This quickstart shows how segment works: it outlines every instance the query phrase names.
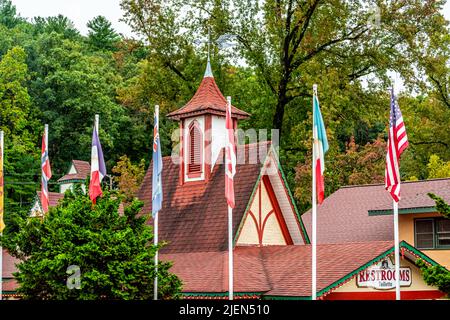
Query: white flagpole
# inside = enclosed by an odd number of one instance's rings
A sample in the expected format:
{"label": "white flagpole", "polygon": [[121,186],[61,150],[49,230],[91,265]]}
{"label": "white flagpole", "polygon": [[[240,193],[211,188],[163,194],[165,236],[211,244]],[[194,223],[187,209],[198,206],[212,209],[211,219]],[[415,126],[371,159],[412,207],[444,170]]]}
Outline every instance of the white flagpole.
{"label": "white flagpole", "polygon": [[[0,301],[3,300],[3,248],[0,244]],[[2,164],[2,179],[4,175],[3,167],[4,159],[4,157],[3,159],[4,153],[4,132],[0,130],[0,144]],[[3,193],[2,197],[4,197],[4,193],[5,189],[4,184],[3,182]],[[3,218],[4,216],[4,200],[3,203],[3,208],[1,208],[3,211]],[[2,232],[1,231],[0,236],[2,236]]]}
{"label": "white flagpole", "polygon": [[[232,214],[233,210],[228,204],[228,252],[228,256],[229,290],[229,300],[233,300],[234,298],[234,287],[233,289],[234,283],[233,279],[234,281],[233,254],[233,245]],[[232,105],[231,104],[231,98],[229,95],[227,98],[228,105],[227,108]],[[227,166],[227,163],[224,164]],[[228,131],[227,134],[228,136]]]}
{"label": "white flagpole", "polygon": [[396,300],[401,300],[400,291],[400,267],[399,246],[399,237],[398,216],[398,203],[395,201],[393,201],[394,219],[394,231],[395,253],[395,271],[396,293]]}
{"label": "white flagpole", "polygon": [[95,116],[95,130],[97,130],[97,135],[99,135],[99,116],[97,113]]}
{"label": "white flagpole", "polygon": [[[159,258],[158,249],[155,253],[154,260],[155,267],[154,288],[154,300],[158,300],[158,274],[157,276],[158,268],[158,256]],[[156,212],[154,219],[154,245],[157,246],[159,241],[158,238],[158,222],[159,212]],[[159,105],[155,105],[155,112],[157,116],[158,122],[158,133],[159,131]]]}
{"label": "white flagpole", "polygon": [[233,210],[229,205],[228,207],[228,237],[229,257],[228,261],[229,277],[229,300],[233,300],[234,298],[233,277],[234,277],[233,262],[233,250],[232,229],[232,214]]}
{"label": "white flagpole", "polygon": [[[155,254],[154,261],[155,265],[155,269],[154,286],[154,300],[158,300],[158,278],[157,274],[158,270],[158,251],[156,251]],[[154,245],[157,246],[158,244],[158,220],[159,212],[157,212],[154,219]]]}
{"label": "white flagpole", "polygon": [[[314,124],[315,111],[314,104],[314,100],[313,103],[313,136],[312,167],[312,244],[312,300],[316,300],[317,289],[316,280],[316,267],[317,269],[316,260],[316,239],[317,217],[316,191],[316,177],[315,173],[316,169],[315,152],[315,143]],[[317,85],[313,85],[313,95],[315,96],[317,93]]]}

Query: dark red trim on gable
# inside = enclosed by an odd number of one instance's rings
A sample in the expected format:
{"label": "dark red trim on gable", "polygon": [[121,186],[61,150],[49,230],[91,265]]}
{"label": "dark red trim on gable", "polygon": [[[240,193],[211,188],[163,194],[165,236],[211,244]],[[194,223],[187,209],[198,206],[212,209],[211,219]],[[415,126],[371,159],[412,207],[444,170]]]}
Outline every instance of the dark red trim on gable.
{"label": "dark red trim on gable", "polygon": [[179,184],[182,185],[184,184],[185,169],[184,158],[184,133],[184,120],[181,120],[180,123],[180,153],[179,151],[180,162],[179,169],[180,167],[179,178]]}
{"label": "dark red trim on gable", "polygon": [[212,116],[211,114],[207,114],[206,116],[205,114],[205,119],[204,148],[205,152],[204,153],[204,162],[205,178],[205,182],[208,182],[210,178],[211,174],[211,155],[212,129]]}
{"label": "dark red trim on gable", "polygon": [[292,245],[293,241],[291,237],[284,218],[281,210],[279,206],[278,201],[275,194],[270,182],[269,177],[265,174],[262,178],[262,180],[266,189],[274,210],[282,232],[285,239],[287,245]]}
{"label": "dark red trim on gable", "polygon": [[287,198],[293,213],[295,216],[295,220],[297,223],[298,228],[304,243],[304,244],[308,244],[307,243],[300,221],[298,220],[301,219],[301,215],[300,217],[297,217],[295,209],[286,186],[283,178],[279,169],[277,169],[278,175],[280,179]]}
{"label": "dark red trim on gable", "polygon": [[[376,292],[335,292],[331,293],[323,298],[323,300],[396,300],[396,295],[395,291],[380,291]],[[401,299],[404,300],[429,299],[441,299],[446,294],[438,290],[431,290],[427,291],[425,290],[423,291],[401,291]]]}

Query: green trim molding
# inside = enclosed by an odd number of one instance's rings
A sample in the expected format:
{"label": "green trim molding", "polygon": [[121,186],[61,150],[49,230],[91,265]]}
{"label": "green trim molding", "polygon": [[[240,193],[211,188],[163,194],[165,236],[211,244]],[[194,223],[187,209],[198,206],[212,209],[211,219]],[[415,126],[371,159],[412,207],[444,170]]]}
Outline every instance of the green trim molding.
{"label": "green trim molding", "polygon": [[[189,297],[228,297],[229,293],[227,292],[182,292],[182,296]],[[234,292],[233,295],[238,297],[243,296],[256,296],[261,297],[263,293],[264,292]]]}
{"label": "green trim molding", "polygon": [[[437,212],[436,208],[433,206],[431,207],[423,207],[403,208],[399,209],[398,212],[400,214],[412,214],[429,213],[433,213]],[[391,215],[392,215],[394,210],[390,209],[383,209],[381,210],[368,210],[369,217],[370,216]]]}
{"label": "green trim molding", "polygon": [[[360,272],[364,270],[374,264],[380,261],[386,257],[394,253],[395,247],[392,247],[386,251],[357,269],[338,280],[321,290],[317,294],[317,296],[321,296],[331,291],[338,286],[339,286],[352,279],[356,275]],[[438,263],[433,260],[417,249],[409,244],[405,241],[402,241],[399,247],[409,251],[415,255],[422,259],[428,263],[432,266],[438,265]]]}

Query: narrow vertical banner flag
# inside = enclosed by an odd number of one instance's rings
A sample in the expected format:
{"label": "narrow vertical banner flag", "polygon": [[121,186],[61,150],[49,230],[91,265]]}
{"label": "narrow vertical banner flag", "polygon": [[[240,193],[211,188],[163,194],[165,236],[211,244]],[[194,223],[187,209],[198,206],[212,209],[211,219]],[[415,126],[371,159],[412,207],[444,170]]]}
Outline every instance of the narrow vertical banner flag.
{"label": "narrow vertical banner flag", "polygon": [[48,139],[47,134],[48,136],[47,125],[42,138],[41,166],[42,173],[41,176],[41,202],[43,213],[47,213],[49,208],[48,182],[52,176],[49,158],[48,151]]}
{"label": "narrow vertical banner flag", "polygon": [[400,157],[403,152],[408,146],[409,144],[406,132],[406,128],[403,119],[401,111],[396,101],[393,88],[391,88],[390,113],[389,134],[387,146],[386,164],[385,171],[385,187],[392,197],[395,202],[399,202],[400,198],[400,177],[399,164]]}
{"label": "narrow vertical banner flag", "polygon": [[[0,233],[2,233],[5,227],[4,218],[4,172],[3,167],[4,163],[3,159],[4,149],[3,151],[4,146],[3,139],[3,132],[4,131],[0,132],[0,182]],[[1,252],[0,252],[1,255],[3,253]]]}
{"label": "narrow vertical banner flag", "polygon": [[317,88],[315,84],[314,88],[313,101],[314,114],[313,119],[313,138],[314,142],[313,155],[313,161],[315,161],[315,169],[316,181],[317,201],[320,205],[324,199],[324,191],[325,187],[324,182],[324,176],[325,166],[324,157],[329,148],[326,132],[323,120],[320,109],[319,102],[317,94]]}
{"label": "narrow vertical banner flag", "polygon": [[152,180],[152,217],[154,218],[157,213],[162,209],[163,196],[162,191],[162,174],[163,166],[161,150],[159,131],[159,107],[157,106],[155,107],[154,122],[154,129],[153,148],[152,161],[153,165]]}
{"label": "narrow vertical banner flag", "polygon": [[231,110],[231,99],[229,96],[226,111],[226,126],[227,134],[226,138],[225,157],[225,195],[228,204],[231,208],[235,208],[234,180],[234,176],[236,172],[236,149],[235,142],[234,129]]}
{"label": "narrow vertical banner flag", "polygon": [[98,135],[98,129],[97,125],[94,125],[92,140],[91,159],[91,171],[89,189],[89,195],[91,200],[95,205],[97,197],[102,195],[101,183],[103,179],[106,175],[106,167],[103,155],[102,149]]}

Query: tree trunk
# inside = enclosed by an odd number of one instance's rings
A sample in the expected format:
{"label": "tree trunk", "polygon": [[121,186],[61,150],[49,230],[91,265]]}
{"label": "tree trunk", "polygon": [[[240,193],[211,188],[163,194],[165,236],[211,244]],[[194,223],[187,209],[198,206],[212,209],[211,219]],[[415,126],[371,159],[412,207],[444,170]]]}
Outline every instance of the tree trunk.
{"label": "tree trunk", "polygon": [[282,79],[279,85],[278,95],[276,108],[273,120],[273,129],[278,129],[279,131],[279,137],[281,140],[283,121],[285,110],[285,106],[286,106],[288,102],[287,91],[287,81],[286,79]]}

